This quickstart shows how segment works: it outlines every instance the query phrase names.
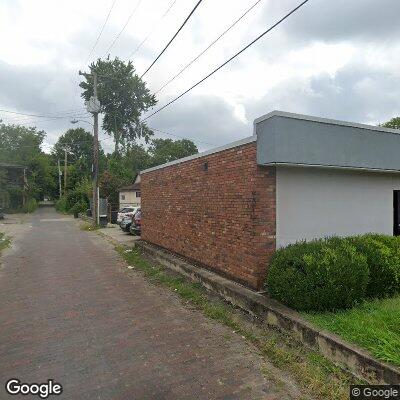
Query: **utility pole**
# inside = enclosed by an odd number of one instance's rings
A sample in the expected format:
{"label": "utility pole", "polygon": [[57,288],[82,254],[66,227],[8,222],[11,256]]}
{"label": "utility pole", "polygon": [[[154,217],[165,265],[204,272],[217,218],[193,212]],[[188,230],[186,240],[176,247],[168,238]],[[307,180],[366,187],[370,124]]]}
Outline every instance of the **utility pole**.
{"label": "utility pole", "polygon": [[62,196],[62,192],[61,177],[61,172],[60,161],[58,158],[58,172],[59,188],[59,198],[63,197]]}
{"label": "utility pole", "polygon": [[92,214],[94,226],[99,224],[99,172],[98,157],[99,151],[98,128],[98,116],[100,109],[100,103],[97,96],[97,73],[93,70],[91,74],[86,74],[79,71],[79,75],[87,76],[91,76],[93,79],[93,95],[90,100],[86,102],[87,111],[93,114],[94,121],[93,128],[94,133],[93,144],[93,179]]}
{"label": "utility pole", "polygon": [[[94,139],[93,158],[94,165],[93,178],[93,198],[94,220],[96,225],[99,225],[99,171],[98,156],[99,152],[98,129],[98,112],[93,112],[94,122]],[[94,101],[98,101],[97,94],[97,73],[93,72]]]}
{"label": "utility pole", "polygon": [[64,159],[64,193],[68,192],[67,191],[67,151],[68,150],[64,149],[65,154]]}

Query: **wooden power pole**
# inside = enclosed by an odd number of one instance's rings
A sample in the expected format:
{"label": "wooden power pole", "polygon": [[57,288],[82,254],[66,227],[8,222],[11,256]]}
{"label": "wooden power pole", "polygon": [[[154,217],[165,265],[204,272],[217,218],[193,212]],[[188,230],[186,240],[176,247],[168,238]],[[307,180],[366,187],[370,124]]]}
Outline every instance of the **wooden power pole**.
{"label": "wooden power pole", "polygon": [[[93,181],[93,200],[94,218],[95,224],[99,225],[99,157],[99,152],[98,129],[98,112],[93,112],[94,122],[94,135],[93,158],[94,162]],[[97,102],[97,73],[93,71],[93,76],[94,98]]]}
{"label": "wooden power pole", "polygon": [[94,121],[93,128],[94,137],[93,140],[93,197],[92,214],[94,226],[99,224],[99,157],[98,123],[98,116],[100,109],[100,103],[98,99],[97,86],[97,73],[93,70],[91,74],[86,74],[79,71],[79,74],[85,76],[91,76],[93,79],[93,96],[86,104],[88,111],[93,114]]}

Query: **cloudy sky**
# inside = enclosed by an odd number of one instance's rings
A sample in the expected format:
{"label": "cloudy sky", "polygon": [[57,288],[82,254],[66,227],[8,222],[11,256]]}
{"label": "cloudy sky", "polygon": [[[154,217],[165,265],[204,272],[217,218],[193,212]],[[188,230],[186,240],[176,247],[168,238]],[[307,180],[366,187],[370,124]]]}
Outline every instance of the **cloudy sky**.
{"label": "cloudy sky", "polygon": [[[201,85],[148,121],[149,126],[179,136],[192,138],[202,150],[252,135],[253,119],[275,109],[364,123],[378,124],[400,114],[400,0],[310,0],[305,6],[248,50]],[[92,48],[114,0],[1,0],[0,5],[0,109],[63,118],[40,118],[0,112],[3,121],[37,126],[47,132],[46,145],[47,150],[70,125],[73,118],[91,120],[85,113],[78,86],[78,69],[85,69]],[[160,51],[194,6],[198,0],[116,0],[105,28],[89,60],[103,56],[127,22],[126,27],[110,50],[110,55],[133,60],[137,73],[142,73]],[[168,50],[145,77],[149,88],[155,92],[251,6],[256,0],[204,0]],[[298,0],[261,0],[231,31],[178,78],[158,94],[158,107],[163,105],[214,69],[298,4]],[[135,54],[135,49],[150,32],[150,37]],[[111,140],[102,140],[103,147],[111,148]],[[80,126],[90,128],[84,121]],[[158,133],[161,138],[170,136]],[[171,5],[169,12],[162,17]]]}

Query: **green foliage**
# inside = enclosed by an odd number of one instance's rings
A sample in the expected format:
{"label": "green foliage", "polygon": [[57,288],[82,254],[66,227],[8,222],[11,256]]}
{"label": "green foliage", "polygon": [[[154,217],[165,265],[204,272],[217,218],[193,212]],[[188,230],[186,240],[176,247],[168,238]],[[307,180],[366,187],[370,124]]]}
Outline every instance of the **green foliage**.
{"label": "green foliage", "polygon": [[51,157],[47,154],[41,153],[28,162],[27,167],[27,175],[28,185],[26,194],[30,197],[40,200],[46,196],[53,197],[57,195],[57,171],[55,166],[51,164]]}
{"label": "green foliage", "polygon": [[149,153],[151,157],[151,165],[155,166],[189,156],[198,153],[198,150],[195,144],[191,141],[186,139],[178,140],[174,141],[170,139],[155,139],[151,141],[149,149]]}
{"label": "green foliage", "polygon": [[27,175],[27,186],[25,192],[23,186],[23,173],[21,169],[21,176],[19,186],[12,183],[3,170],[0,175],[0,199],[7,208],[15,209],[22,206],[22,195],[39,200],[46,196],[53,197],[57,188],[56,181],[56,170],[51,164],[51,157],[40,149],[45,136],[45,132],[39,131],[34,127],[28,127],[16,125],[8,125],[0,122],[0,160],[7,163],[21,165],[26,167]]}
{"label": "green foliage", "polygon": [[38,203],[36,199],[35,198],[31,198],[26,201],[22,208],[22,212],[27,213],[33,213],[38,207]]}
{"label": "green foliage", "polygon": [[381,125],[384,127],[394,129],[400,129],[400,117],[395,117],[390,120],[385,123]]}
{"label": "green foliage", "polygon": [[[70,129],[60,136],[53,148],[52,155],[55,163],[60,160],[62,166],[65,158],[65,149],[67,152],[67,158],[68,164],[73,163],[75,171],[68,171],[68,176],[75,172],[78,181],[84,177],[90,177],[93,160],[93,135],[82,128],[75,129]],[[99,157],[104,157],[104,153],[100,147],[99,152],[100,152]]]}
{"label": "green foliage", "polygon": [[0,251],[8,247],[10,243],[10,239],[2,232],[0,232]]}
{"label": "green foliage", "polygon": [[382,235],[366,235],[362,236],[349,237],[348,241],[362,254],[366,257],[370,273],[370,279],[367,288],[367,296],[372,297],[386,297],[391,296],[400,290],[400,263],[398,238]]}
{"label": "green foliage", "polygon": [[85,213],[88,208],[88,204],[86,201],[82,200],[80,200],[73,205],[69,211],[74,214]]}
{"label": "green foliage", "polygon": [[268,268],[267,283],[272,297],[295,309],[304,311],[315,310],[331,310],[351,307],[364,298],[369,279],[369,272],[366,257],[358,253],[355,247],[348,242],[337,238],[333,238],[326,240],[317,240],[310,242],[300,242],[278,250],[275,254]]}
{"label": "green foliage", "polygon": [[92,187],[90,181],[84,178],[74,189],[70,191],[60,199],[56,203],[56,210],[60,212],[67,213],[82,212],[86,211],[89,207],[89,199],[91,195],[92,191]]}
{"label": "green foliage", "polygon": [[68,211],[67,205],[67,201],[66,197],[62,197],[56,202],[55,206],[56,210],[63,213],[67,213]]}
{"label": "green foliage", "polygon": [[38,155],[43,153],[42,152],[40,147],[46,134],[42,131],[38,131],[35,127],[28,127],[11,124],[5,124],[0,122],[0,160],[7,163],[26,165]]}
{"label": "green foliage", "polygon": [[[135,139],[143,137],[147,142],[153,132],[148,128],[146,124],[140,121],[142,114],[157,103],[155,98],[147,88],[145,83],[136,73],[131,60],[126,63],[118,58],[112,60],[108,57],[105,61],[100,59],[90,65],[91,73],[97,72],[98,76],[98,95],[101,105],[101,111],[104,115],[102,128],[108,133],[113,136],[117,144],[115,149],[118,149],[118,144],[124,144],[135,141]],[[83,90],[82,97],[88,101],[93,94],[93,78],[89,75],[85,75],[85,81],[81,82],[80,86]]]}
{"label": "green foliage", "polygon": [[386,362],[390,362],[400,367],[400,302],[400,296],[388,299],[379,299],[366,301],[349,310],[346,310],[334,313],[310,314],[303,315],[312,322],[322,328],[330,331],[339,335],[346,340],[362,346],[369,351],[376,357]]}
{"label": "green foliage", "polygon": [[270,264],[267,277],[267,282],[271,296],[296,309],[306,311],[316,310],[320,311],[349,308],[362,299],[390,297],[400,292],[400,238],[378,234],[368,234],[343,238],[335,237],[293,244],[277,251]]}

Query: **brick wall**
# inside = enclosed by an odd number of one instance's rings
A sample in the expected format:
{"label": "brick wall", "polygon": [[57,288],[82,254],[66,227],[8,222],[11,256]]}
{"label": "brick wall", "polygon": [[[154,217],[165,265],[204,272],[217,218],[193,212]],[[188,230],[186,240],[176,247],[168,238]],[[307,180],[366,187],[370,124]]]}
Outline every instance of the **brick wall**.
{"label": "brick wall", "polygon": [[[252,142],[216,153],[145,173],[141,175],[142,209],[142,238],[186,257],[204,266],[254,288],[258,288],[262,286],[269,257],[275,251],[275,167],[257,167],[256,158],[256,143]],[[203,169],[207,161],[209,170]]]}

